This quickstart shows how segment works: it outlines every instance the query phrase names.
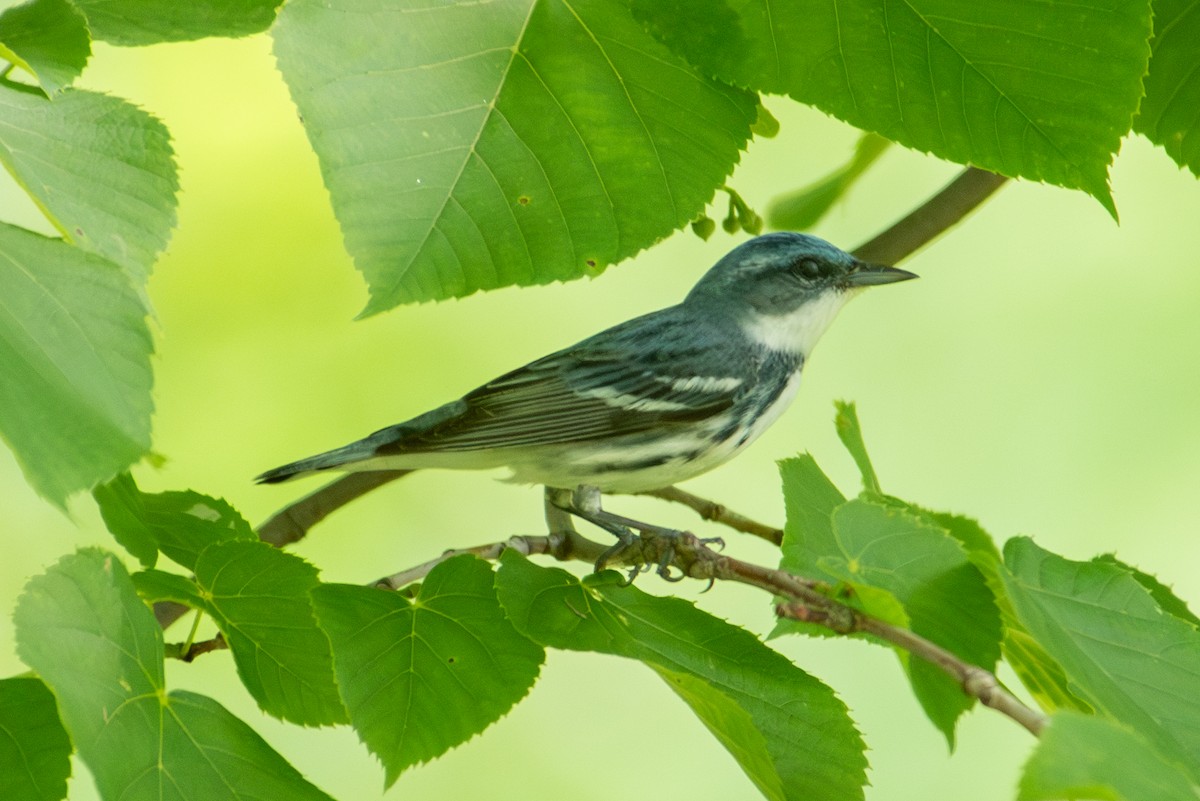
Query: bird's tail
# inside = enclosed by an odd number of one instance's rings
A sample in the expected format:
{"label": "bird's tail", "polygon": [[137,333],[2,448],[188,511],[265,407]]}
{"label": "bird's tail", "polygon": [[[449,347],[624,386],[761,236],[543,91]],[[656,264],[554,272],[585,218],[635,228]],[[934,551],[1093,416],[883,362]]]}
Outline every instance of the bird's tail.
{"label": "bird's tail", "polygon": [[255,478],[256,483],[265,484],[279,483],[310,473],[338,468],[347,469],[355,463],[368,459],[375,454],[377,443],[368,438],[342,447],[274,468],[263,473]]}

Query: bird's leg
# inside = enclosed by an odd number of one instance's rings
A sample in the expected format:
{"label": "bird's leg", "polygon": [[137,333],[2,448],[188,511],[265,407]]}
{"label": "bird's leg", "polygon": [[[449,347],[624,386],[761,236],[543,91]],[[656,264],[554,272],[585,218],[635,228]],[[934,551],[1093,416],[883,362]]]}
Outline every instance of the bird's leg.
{"label": "bird's leg", "polygon": [[[603,570],[608,560],[632,546],[638,539],[627,523],[632,521],[627,521],[603,510],[601,502],[601,493],[597,487],[589,485],[580,485],[569,495],[569,504],[566,511],[596,525],[614,535],[618,539],[615,544],[600,554],[595,563],[596,572]],[[631,582],[641,568],[636,566],[631,570],[629,581]]]}
{"label": "bird's leg", "polygon": [[[676,542],[691,535],[686,532],[646,523],[606,511],[602,508],[600,491],[596,486],[581,485],[568,496],[566,491],[558,491],[552,496],[548,495],[554,505],[613,534],[619,541],[603,552],[596,561],[595,568],[598,572],[603,569],[608,560],[632,547],[638,540],[633,530],[641,531],[644,543],[647,535],[665,540],[660,552],[658,562],[658,574],[669,580],[681,580],[683,576],[673,577],[668,570],[676,554]],[[719,538],[697,540],[700,545],[716,544],[723,547],[724,542]],[[630,580],[640,571],[635,567],[631,573]]]}

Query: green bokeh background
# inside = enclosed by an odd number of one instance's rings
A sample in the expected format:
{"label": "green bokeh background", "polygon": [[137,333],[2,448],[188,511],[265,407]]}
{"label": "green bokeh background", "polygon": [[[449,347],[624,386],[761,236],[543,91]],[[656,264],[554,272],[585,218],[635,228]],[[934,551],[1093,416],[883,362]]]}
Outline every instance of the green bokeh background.
{"label": "green bokeh background", "polygon": [[[970,514],[1001,540],[1019,532],[1075,559],[1110,550],[1171,583],[1186,600],[1200,598],[1200,548],[1193,511],[1200,493],[1200,259],[1200,186],[1144,140],[1128,140],[1113,172],[1121,227],[1084,195],[1022,182],[1009,186],[959,227],[906,263],[923,280],[872,291],[846,309],[815,353],[797,404],[762,440],[734,462],[686,486],[765,521],[783,522],[775,460],[809,450],[845,491],[855,491],[854,467],[833,433],[833,399],[855,399],[884,490],[924,505]],[[596,279],[532,289],[510,289],[352,322],[367,294],[343,249],[312,153],[273,65],[266,36],[125,50],[99,45],[82,84],[129,98],[163,119],[174,135],[183,184],[177,234],[149,284],[157,316],[155,447],[167,464],[135,471],[147,490],[191,488],[227,498],[255,522],[312,485],[254,486],[249,479],[265,468],[346,442],[457,396],[496,374],[632,315],[675,302],[711,263],[742,238],[717,233],[708,244],[683,233]],[[755,798],[754,787],[681,702],[642,666],[604,657],[553,652],[531,696],[481,737],[402,777],[387,798],[587,799]],[[892,653],[863,643],[794,639],[775,646],[842,693],[869,742],[873,801],[959,797],[966,787],[978,801],[1012,799],[1018,770],[1033,741],[1011,721],[984,709],[965,717],[954,756],[914,703]],[[540,530],[540,492],[475,474],[428,473],[415,475],[340,512],[296,549],[334,581],[364,582],[458,547]],[[228,653],[167,665],[170,684],[210,693],[253,725],[316,783],[341,800],[381,798],[383,772],[348,729],[303,730],[262,716],[236,681]],[[10,611],[25,580],[80,544],[112,545],[87,497],[74,502],[69,520],[32,493],[8,451],[0,451],[5,557],[0,563],[0,676],[24,670],[13,655]],[[777,98],[767,102],[784,126],[778,139],[754,142],[731,182],[753,205],[826,174],[852,153],[855,131]],[[885,227],[956,174],[958,167],[893,148],[816,232],[850,248]],[[770,607],[760,592],[724,585],[705,595],[646,579],[643,588],[695,597],[704,608],[761,633],[771,629]],[[669,525],[697,526],[689,512],[640,499],[622,499],[612,507]],[[49,231],[7,177],[0,186],[3,219]],[[728,536],[733,554],[770,563],[770,547]],[[85,767],[76,762],[71,798],[96,797]]]}

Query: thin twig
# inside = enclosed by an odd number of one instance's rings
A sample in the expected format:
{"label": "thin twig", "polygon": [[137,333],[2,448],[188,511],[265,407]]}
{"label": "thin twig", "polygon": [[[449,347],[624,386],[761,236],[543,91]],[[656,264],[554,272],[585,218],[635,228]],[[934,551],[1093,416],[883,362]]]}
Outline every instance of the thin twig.
{"label": "thin twig", "polygon": [[[712,551],[698,538],[686,532],[672,538],[644,534],[630,548],[609,558],[611,564],[637,567],[645,564],[658,565],[665,578],[668,564],[692,579],[733,581],[757,587],[784,599],[775,606],[779,616],[824,626],[839,634],[867,632],[934,665],[958,682],[965,693],[1017,722],[1037,737],[1045,727],[1047,718],[1006,691],[992,672],[964,661],[953,653],[911,631],[874,618],[830,596],[831,587],[823,582],[804,578],[786,571],[760,566]],[[452,557],[467,553],[495,561],[509,547],[525,555],[552,555],[561,560],[573,560],[591,564],[609,547],[579,535],[571,526],[569,530],[542,536],[521,536],[469,548],[450,550],[431,560],[380,579],[373,583],[378,588],[396,590],[422,579],[438,565]],[[229,647],[220,634],[211,640],[195,643],[186,653],[168,655],[189,660],[203,653]]]}
{"label": "thin twig", "polygon": [[495,542],[473,547],[449,550],[429,561],[380,579],[372,585],[384,589],[396,590],[424,578],[437,565],[453,557],[464,554],[472,554],[489,561],[497,560],[505,549],[513,549],[526,556],[551,553],[556,545],[552,535],[548,536],[516,536],[502,542]]}
{"label": "thin twig", "polygon": [[278,547],[296,542],[303,538],[311,528],[329,515],[362,495],[412,472],[411,470],[394,470],[390,471],[350,472],[308,494],[284,507],[258,527],[258,535],[262,540]]}
{"label": "thin twig", "polygon": [[691,508],[703,519],[721,524],[740,532],[754,535],[780,546],[783,538],[783,530],[756,521],[732,510],[721,504],[693,494],[674,486],[642,492],[635,494],[648,496],[682,504]]}
{"label": "thin twig", "polygon": [[[757,587],[785,600],[777,604],[776,611],[781,616],[821,625],[839,634],[866,632],[933,664],[959,683],[965,693],[1017,722],[1037,737],[1048,722],[1043,714],[1027,706],[1003,688],[993,673],[964,661],[951,652],[913,632],[876,619],[830,596],[831,587],[823,582],[807,579],[783,570],[763,567],[712,551],[697,538],[687,533],[675,539],[644,535],[630,549],[611,558],[612,565],[668,564],[691,578],[733,581]],[[572,532],[545,536],[517,537],[508,540],[450,552],[376,582],[376,586],[397,589],[425,577],[435,566],[460,553],[473,553],[486,559],[497,559],[507,547],[514,547],[525,555],[550,554],[561,560],[576,560],[591,564],[608,547]]]}

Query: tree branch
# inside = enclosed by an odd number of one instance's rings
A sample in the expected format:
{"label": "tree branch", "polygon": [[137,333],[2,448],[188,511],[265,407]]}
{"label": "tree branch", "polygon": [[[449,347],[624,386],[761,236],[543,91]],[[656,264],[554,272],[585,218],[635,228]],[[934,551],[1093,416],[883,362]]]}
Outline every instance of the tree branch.
{"label": "tree branch", "polygon": [[308,494],[284,507],[258,527],[258,535],[262,540],[278,547],[296,542],[303,538],[312,527],[334,512],[362,495],[412,472],[411,470],[395,470],[391,471],[350,472]]}
{"label": "tree branch", "polygon": [[864,261],[891,264],[901,261],[963,219],[1007,181],[1007,177],[973,167],[969,167],[950,183],[904,218],[853,251],[853,255]]}
{"label": "tree branch", "polygon": [[682,504],[691,508],[704,520],[718,523],[740,532],[754,535],[780,546],[783,538],[783,530],[760,523],[730,509],[723,505],[693,494],[674,486],[637,493],[642,495]]}
{"label": "tree branch", "polygon": [[[764,567],[714,552],[691,534],[684,533],[674,539],[645,534],[630,549],[611,558],[609,562],[637,568],[644,564],[671,565],[686,576],[701,579],[734,581],[763,589],[774,596],[789,599],[775,605],[778,616],[820,625],[842,635],[865,631],[938,667],[957,682],[966,694],[988,707],[1004,714],[1038,737],[1048,721],[1045,715],[1027,706],[1001,686],[994,673],[964,661],[951,652],[909,630],[881,621],[830,597],[831,587],[823,582],[806,579],[783,570]],[[494,561],[506,548],[513,547],[524,555],[549,554],[561,560],[576,560],[591,564],[608,547],[582,537],[572,531],[544,536],[515,537],[507,541],[450,551],[434,559],[377,581],[375,586],[396,589],[423,578],[439,563],[466,552]]]}

